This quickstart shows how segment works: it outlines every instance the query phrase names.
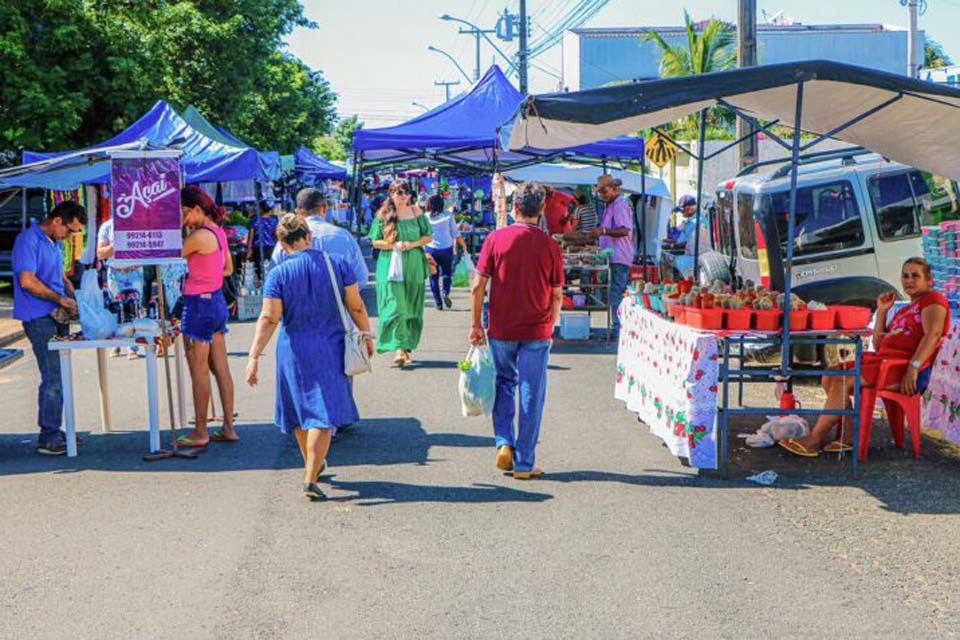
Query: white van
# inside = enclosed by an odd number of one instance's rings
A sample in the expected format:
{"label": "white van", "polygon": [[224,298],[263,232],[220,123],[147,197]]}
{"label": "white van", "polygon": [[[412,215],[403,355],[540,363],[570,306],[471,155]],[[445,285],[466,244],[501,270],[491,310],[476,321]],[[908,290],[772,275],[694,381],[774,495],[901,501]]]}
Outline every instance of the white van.
{"label": "white van", "polygon": [[[878,293],[899,289],[900,268],[905,258],[921,255],[921,227],[960,217],[960,195],[956,182],[857,150],[819,156],[801,165],[798,172],[792,288],[802,299],[834,304],[855,304],[874,307]],[[711,217],[713,253],[701,265],[701,280],[719,278],[729,281],[731,277],[753,281],[775,290],[782,290],[787,234],[790,178],[788,165],[768,173],[747,173],[718,185]]]}

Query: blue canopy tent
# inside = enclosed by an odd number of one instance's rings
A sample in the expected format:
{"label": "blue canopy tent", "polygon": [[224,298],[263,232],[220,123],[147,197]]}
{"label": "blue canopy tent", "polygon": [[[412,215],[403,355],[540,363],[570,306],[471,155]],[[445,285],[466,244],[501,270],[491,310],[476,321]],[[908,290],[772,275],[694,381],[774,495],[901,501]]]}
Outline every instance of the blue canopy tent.
{"label": "blue canopy tent", "polygon": [[495,64],[469,91],[409,121],[392,127],[358,130],[354,137],[355,165],[413,164],[419,162],[457,167],[476,172],[486,172],[536,164],[556,158],[593,163],[643,160],[643,139],[625,136],[563,149],[544,150],[531,147],[506,151],[500,144],[498,133],[502,125],[513,118],[525,99]]}
{"label": "blue canopy tent", "polygon": [[294,154],[296,180],[301,183],[311,185],[317,180],[328,179],[347,180],[347,170],[336,165],[317,155],[302,145]]}
{"label": "blue canopy tent", "polygon": [[[164,101],[158,101],[146,114],[121,133],[106,141],[78,151],[68,152],[40,153],[25,150],[23,155],[24,169],[33,163],[78,154],[82,155],[110,148],[141,144],[157,147],[174,147],[182,150],[181,169],[186,183],[223,182],[248,179],[266,179],[260,164],[258,152],[253,149],[227,145],[210,138],[195,129]],[[43,172],[23,171],[3,178],[3,183],[11,186],[38,187],[67,190],[75,188],[82,184],[101,184],[109,181],[110,169],[109,163],[92,163],[79,162],[76,167],[62,168],[55,172]],[[56,187],[49,181],[55,179]]]}

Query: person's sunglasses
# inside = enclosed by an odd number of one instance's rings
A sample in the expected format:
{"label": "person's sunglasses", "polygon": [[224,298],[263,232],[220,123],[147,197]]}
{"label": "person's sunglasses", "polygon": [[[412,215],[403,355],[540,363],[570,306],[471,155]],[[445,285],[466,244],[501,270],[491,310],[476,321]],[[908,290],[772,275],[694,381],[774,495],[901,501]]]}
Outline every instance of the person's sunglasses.
{"label": "person's sunglasses", "polygon": [[408,190],[404,189],[397,189],[394,193],[398,195],[409,195],[410,193]]}

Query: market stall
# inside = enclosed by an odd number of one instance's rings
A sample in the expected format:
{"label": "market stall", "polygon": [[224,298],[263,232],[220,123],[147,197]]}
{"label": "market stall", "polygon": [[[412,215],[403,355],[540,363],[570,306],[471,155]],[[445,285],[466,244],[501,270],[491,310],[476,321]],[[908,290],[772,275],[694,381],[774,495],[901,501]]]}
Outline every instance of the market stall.
{"label": "market stall", "polygon": [[[510,148],[559,149],[658,125],[696,113],[700,113],[700,138],[703,142],[707,107],[723,105],[789,151],[790,198],[786,224],[786,238],[795,237],[797,178],[801,154],[830,137],[871,149],[897,161],[949,177],[960,178],[960,129],[956,126],[960,112],[960,90],[877,71],[833,62],[811,61],[757,67],[682,78],[647,81],[580,92],[532,97],[524,104],[511,127]],[[777,343],[781,349],[780,365],[763,373],[767,379],[786,381],[788,402],[779,407],[724,411],[728,416],[788,409],[798,415],[844,415],[852,417],[855,447],[859,421],[859,389],[855,391],[853,409],[832,411],[794,408],[790,385],[795,377],[817,375],[792,366],[792,348],[799,342],[796,330],[804,321],[785,312],[775,338],[759,336],[739,339],[739,346]],[[788,241],[781,256],[776,250],[771,254],[784,269],[784,299],[792,302],[791,283],[794,273],[794,245]],[[771,128],[775,124],[794,128],[791,140],[785,140]],[[698,184],[696,224],[700,226],[702,184]],[[858,357],[849,373],[860,384]],[[737,377],[743,369],[733,369],[726,361],[720,366]],[[729,376],[722,376],[724,399],[728,396]],[[801,139],[802,130],[817,135],[810,142]],[[695,265],[701,248],[696,233]],[[698,312],[694,316],[702,321],[711,315]],[[854,474],[857,470],[857,456],[852,456]]]}

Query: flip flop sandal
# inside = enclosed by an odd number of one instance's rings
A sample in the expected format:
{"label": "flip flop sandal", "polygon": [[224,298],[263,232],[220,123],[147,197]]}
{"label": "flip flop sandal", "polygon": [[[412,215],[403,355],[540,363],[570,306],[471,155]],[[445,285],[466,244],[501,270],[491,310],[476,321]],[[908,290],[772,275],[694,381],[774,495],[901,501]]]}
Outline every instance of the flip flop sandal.
{"label": "flip flop sandal", "polygon": [[826,453],[841,453],[852,452],[853,450],[852,444],[846,443],[840,440],[836,440],[824,446],[822,451]]}
{"label": "flip flop sandal", "polygon": [[397,356],[393,361],[393,368],[403,368],[407,364],[407,360],[402,356]]}
{"label": "flip flop sandal", "polygon": [[820,451],[808,449],[798,441],[793,439],[787,439],[789,440],[779,441],[778,445],[792,454],[803,457],[817,457],[820,455]]}
{"label": "flip flop sandal", "polygon": [[528,471],[518,471],[514,470],[512,475],[514,479],[521,480],[525,480],[538,478],[543,475],[543,470],[538,467]]}
{"label": "flip flop sandal", "polygon": [[177,443],[178,447],[189,448],[203,448],[209,445],[209,441],[203,443],[193,440],[187,435],[184,435],[177,438]]}
{"label": "flip flop sandal", "polygon": [[237,443],[240,441],[239,437],[231,438],[224,434],[222,429],[214,430],[210,435],[210,442],[227,443]]}

